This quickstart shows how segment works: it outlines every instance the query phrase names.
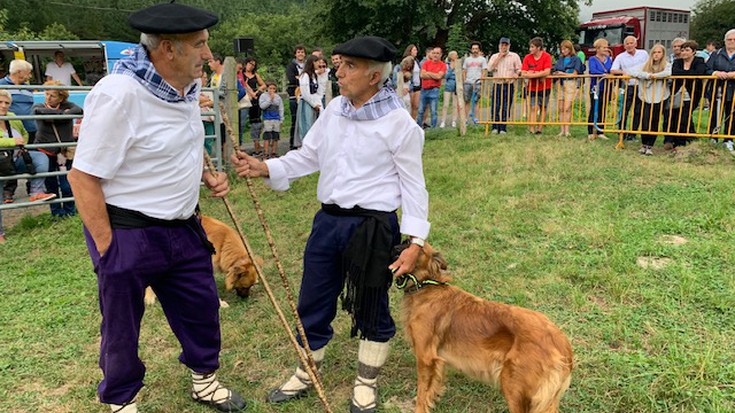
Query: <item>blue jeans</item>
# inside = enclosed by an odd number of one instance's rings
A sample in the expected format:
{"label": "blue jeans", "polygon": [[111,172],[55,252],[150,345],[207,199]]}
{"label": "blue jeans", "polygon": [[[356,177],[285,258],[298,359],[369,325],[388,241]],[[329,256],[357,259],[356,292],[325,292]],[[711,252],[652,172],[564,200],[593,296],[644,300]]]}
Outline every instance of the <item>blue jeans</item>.
{"label": "blue jeans", "polygon": [[[60,197],[67,198],[73,197],[72,189],[65,174],[60,176],[47,177],[45,181],[47,192],[55,194]],[[75,202],[71,201],[68,202],[58,203],[51,203],[49,206],[52,216],[60,217],[71,216],[76,214]],[[49,172],[55,172],[60,171],[56,155],[53,157],[46,155],[49,163]],[[71,169],[73,160],[66,159],[66,165],[67,171]]]}
{"label": "blue jeans", "polygon": [[[28,153],[30,154],[36,173],[44,173],[49,171],[49,166],[48,157],[44,154],[40,152],[29,149]],[[34,195],[45,192],[44,182],[45,178],[34,178],[30,180],[30,195]],[[17,173],[26,173],[27,171],[25,164],[21,156],[15,159],[15,167]]]}
{"label": "blue jeans", "polygon": [[507,131],[507,125],[508,115],[512,106],[514,94],[514,84],[495,84],[493,92],[493,118],[495,122],[504,122],[502,123],[494,123],[492,129],[499,131]]}
{"label": "blue jeans", "polygon": [[421,127],[422,125],[424,114],[427,105],[428,103],[431,115],[431,127],[435,128],[437,124],[437,110],[439,98],[439,88],[433,88],[429,89],[422,89],[420,93],[420,102],[418,111],[417,122]]}

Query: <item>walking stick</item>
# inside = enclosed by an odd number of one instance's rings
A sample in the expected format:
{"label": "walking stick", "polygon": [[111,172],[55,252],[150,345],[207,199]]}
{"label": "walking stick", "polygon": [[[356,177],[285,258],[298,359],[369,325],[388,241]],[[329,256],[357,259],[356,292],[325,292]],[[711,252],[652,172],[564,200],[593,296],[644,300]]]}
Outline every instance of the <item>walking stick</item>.
{"label": "walking stick", "polygon": [[[229,215],[235,225],[239,235],[245,246],[248,254],[256,269],[257,274],[285,329],[293,346],[297,353],[300,361],[308,374],[327,413],[332,412],[318,374],[318,369],[314,360],[303,325],[297,311],[293,295],[280,260],[277,249],[264,214],[261,207],[251,177],[245,177],[246,182],[258,216],[265,233],[281,278],[282,284],[286,292],[288,302],[295,320],[296,326],[302,340],[304,352],[302,352],[294,335],[289,326],[287,321],[270,288],[269,284],[263,274],[262,269],[255,260],[253,251],[242,230],[227,197],[222,197]],[[229,135],[235,152],[239,151],[239,144],[230,123],[223,104],[220,101],[220,109],[227,134]],[[205,153],[205,159],[210,169],[215,170],[209,156]]]}

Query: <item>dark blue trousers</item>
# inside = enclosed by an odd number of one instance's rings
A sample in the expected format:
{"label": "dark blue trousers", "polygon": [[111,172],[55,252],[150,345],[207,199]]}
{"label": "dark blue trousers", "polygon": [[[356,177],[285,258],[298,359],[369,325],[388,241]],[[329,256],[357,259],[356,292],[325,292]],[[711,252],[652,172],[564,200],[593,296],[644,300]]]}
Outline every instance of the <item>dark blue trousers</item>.
{"label": "dark blue trousers", "polygon": [[[354,231],[365,218],[361,217],[330,215],[321,210],[316,215],[313,222],[312,231],[307,242],[304,258],[304,271],[297,309],[309,341],[310,349],[317,350],[325,346],[333,336],[332,322],[336,315],[339,296],[345,284],[345,280],[342,274],[342,254]],[[366,338],[371,341],[386,342],[395,335],[395,324],[390,314],[387,288],[380,304],[378,325],[376,335]],[[390,219],[394,235],[394,246],[400,242],[400,235],[397,217],[394,213]],[[356,314],[357,328],[361,327],[360,314]]]}
{"label": "dark blue trousers", "polygon": [[195,231],[189,226],[173,227],[154,226],[140,229],[114,229],[110,248],[100,258],[93,240],[85,228],[87,245],[98,279],[99,303],[102,316],[101,331],[101,349],[99,365],[103,373],[103,379],[98,388],[100,401],[109,404],[121,404],[131,401],[142,387],[146,368],[138,356],[138,344],[141,321],[144,311],[144,290],[150,285],[156,294],[170,325],[182,348],[179,360],[189,368],[200,373],[209,373],[218,369],[220,348],[219,303],[210,254]]}
{"label": "dark blue trousers", "polygon": [[[494,85],[493,103],[493,120],[496,122],[507,122],[512,105],[514,96],[514,84],[512,83],[506,84],[500,83]],[[491,128],[500,131],[507,131],[507,123],[494,123]]]}

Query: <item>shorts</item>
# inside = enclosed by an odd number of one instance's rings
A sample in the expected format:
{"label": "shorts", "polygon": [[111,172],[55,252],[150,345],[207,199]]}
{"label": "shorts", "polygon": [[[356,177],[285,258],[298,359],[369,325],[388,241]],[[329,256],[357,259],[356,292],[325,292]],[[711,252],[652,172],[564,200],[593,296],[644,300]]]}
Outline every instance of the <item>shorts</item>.
{"label": "shorts", "polygon": [[463,86],[463,93],[465,102],[470,102],[472,99],[473,94],[477,95],[480,91],[480,85],[479,81],[474,83],[464,83]]}
{"label": "shorts", "polygon": [[255,123],[251,123],[250,126],[251,140],[256,141],[260,140],[260,136],[262,131],[263,131],[263,124],[262,122],[259,122]]}
{"label": "shorts", "polygon": [[279,120],[264,120],[264,126],[263,131],[266,132],[280,132],[281,123],[283,123]]}
{"label": "shorts", "polygon": [[418,86],[413,86],[412,89],[412,93],[419,92],[421,91],[421,87],[420,85]]}
{"label": "shorts", "polygon": [[544,107],[548,106],[549,101],[551,93],[551,89],[547,89],[545,90],[533,91],[529,91],[528,94],[529,101],[532,106],[536,105],[540,107]]}
{"label": "shorts", "polygon": [[566,102],[573,102],[578,92],[577,80],[562,80],[558,86],[557,93],[557,99]]}

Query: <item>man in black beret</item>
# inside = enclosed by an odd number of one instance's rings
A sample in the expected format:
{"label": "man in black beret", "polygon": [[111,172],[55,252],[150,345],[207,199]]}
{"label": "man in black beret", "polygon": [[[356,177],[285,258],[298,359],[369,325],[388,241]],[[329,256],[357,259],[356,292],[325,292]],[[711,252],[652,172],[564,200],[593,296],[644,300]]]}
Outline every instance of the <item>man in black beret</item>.
{"label": "man in black beret", "polygon": [[[317,194],[322,207],[315,217],[304,255],[304,270],[299,297],[298,310],[315,360],[319,365],[324,357],[326,346],[333,336],[332,322],[336,314],[338,298],[345,287],[342,306],[352,315],[352,336],[360,335],[357,378],[354,383],[350,412],[376,412],[378,400],[377,377],[388,355],[389,341],[395,333],[395,325],[389,311],[388,290],[392,281],[391,268],[397,276],[412,271],[430,227],[428,220],[428,197],[423,176],[422,157],[424,133],[404,108],[396,93],[387,83],[391,73],[391,62],[396,52],[390,43],[380,37],[362,37],[346,42],[333,50],[343,58],[336,73],[341,95],[329,103],[307,134],[300,149],[291,151],[282,157],[263,162],[239,151],[232,159],[240,176],[267,177],[266,183],[276,190],[287,190],[291,180],[320,171]],[[279,403],[303,396],[312,386],[307,373],[300,366],[287,381],[269,393],[267,401]],[[411,236],[412,243],[394,262],[391,248],[400,242],[401,233]],[[397,208],[403,209],[400,227],[396,213]]]}
{"label": "man in black beret", "polygon": [[143,313],[145,288],[150,286],[156,293],[170,325],[182,348],[179,360],[192,371],[192,399],[226,412],[242,411],[247,407],[241,396],[221,385],[216,377],[220,351],[219,302],[211,262],[212,248],[195,213],[202,181],[217,198],[230,192],[226,174],[206,170],[203,161],[204,132],[198,105],[203,64],[213,56],[208,46],[208,28],[217,23],[218,17],[203,10],[168,2],[130,14],[129,25],[142,31],[141,41],[130,58],[120,60],[109,75],[102,79],[84,101],[88,114],[81,130],[74,168],[68,174],[83,222],[88,249],[98,277],[100,310],[102,314],[100,367],[104,377],[98,388],[99,399],[117,413],[136,413],[135,397],[143,385],[145,368],[138,356],[138,340]]}

